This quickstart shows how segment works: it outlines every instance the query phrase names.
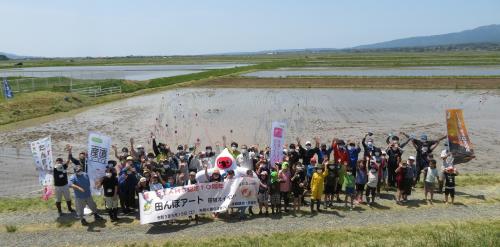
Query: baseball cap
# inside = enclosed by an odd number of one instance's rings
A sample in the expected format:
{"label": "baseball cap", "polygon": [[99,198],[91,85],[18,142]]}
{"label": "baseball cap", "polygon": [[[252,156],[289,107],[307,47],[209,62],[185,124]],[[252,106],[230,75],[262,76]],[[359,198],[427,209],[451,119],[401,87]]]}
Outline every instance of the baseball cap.
{"label": "baseball cap", "polygon": [[413,156],[409,156],[408,160],[415,160],[415,157]]}

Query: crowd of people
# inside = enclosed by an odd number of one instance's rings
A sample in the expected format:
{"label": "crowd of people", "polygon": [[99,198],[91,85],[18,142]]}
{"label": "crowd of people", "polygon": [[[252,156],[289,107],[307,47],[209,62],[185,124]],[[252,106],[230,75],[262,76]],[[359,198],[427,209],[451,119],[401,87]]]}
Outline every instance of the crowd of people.
{"label": "crowd of people", "polygon": [[[95,220],[103,220],[91,195],[92,186],[102,188],[106,209],[111,221],[118,220],[118,208],[124,215],[137,213],[139,193],[198,183],[196,173],[215,167],[215,159],[222,149],[227,148],[239,166],[249,169],[249,175],[256,174],[260,181],[257,198],[259,215],[279,214],[298,211],[303,206],[309,206],[311,213],[334,208],[334,202],[343,203],[351,211],[356,205],[365,204],[372,206],[381,193],[381,189],[396,188],[396,203],[401,205],[406,203],[413,190],[422,177],[427,203],[432,204],[434,191],[445,192],[445,203],[454,202],[456,169],[453,165],[453,157],[446,149],[441,152],[442,169],[437,168],[437,161],[432,153],[446,136],[436,140],[429,140],[425,134],[418,139],[401,132],[406,140],[402,141],[398,136],[390,134],[386,139],[386,143],[376,145],[372,133],[367,133],[360,142],[335,138],[329,144],[321,143],[320,138],[313,138],[314,144],[308,141],[303,145],[298,137],[294,143],[284,146],[283,153],[283,161],[270,164],[270,147],[261,148],[257,145],[247,146],[233,142],[228,145],[224,136],[221,145],[207,146],[202,150],[199,143],[190,146],[178,145],[174,150],[164,143],[158,142],[153,135],[151,153],[142,145],[135,145],[134,140],[130,138],[130,145],[120,150],[113,144],[114,159],[109,160],[104,178],[92,185],[87,174],[87,155],[84,151],[74,158],[71,145],[67,145],[68,159],[56,158],[54,172],[54,182],[58,214],[62,214],[61,200],[64,196],[69,211],[73,212],[69,189],[73,189],[76,202],[76,212],[83,225],[88,224],[83,215],[85,206],[92,210]],[[223,172],[215,169],[210,176],[206,172],[208,182],[221,182],[234,176],[234,170]],[[407,160],[402,159],[404,150],[410,143],[413,147]],[[240,210],[240,218],[244,220],[246,213]],[[255,214],[251,206],[248,214]],[[70,170],[74,170],[74,174],[69,176]]]}

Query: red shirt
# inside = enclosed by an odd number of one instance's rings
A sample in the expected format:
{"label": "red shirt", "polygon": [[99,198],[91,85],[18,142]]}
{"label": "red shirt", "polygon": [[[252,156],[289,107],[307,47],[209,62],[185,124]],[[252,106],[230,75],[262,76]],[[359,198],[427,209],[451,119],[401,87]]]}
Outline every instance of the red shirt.
{"label": "red shirt", "polygon": [[337,162],[340,158],[340,163],[342,164],[345,162],[349,163],[349,154],[347,150],[348,149],[340,149],[336,143],[335,142],[332,146],[334,153],[334,162]]}

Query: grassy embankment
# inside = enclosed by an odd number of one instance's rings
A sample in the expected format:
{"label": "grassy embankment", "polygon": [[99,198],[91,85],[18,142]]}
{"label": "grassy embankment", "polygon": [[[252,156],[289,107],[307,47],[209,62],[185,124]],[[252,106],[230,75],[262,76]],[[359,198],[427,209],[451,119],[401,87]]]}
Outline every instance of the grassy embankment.
{"label": "grassy embankment", "polygon": [[253,70],[268,69],[273,69],[285,66],[303,66],[303,60],[285,60],[274,62],[267,62],[256,65],[223,69],[214,69],[198,73],[162,78],[141,82],[132,82],[120,80],[107,80],[99,83],[100,87],[121,86],[123,94],[116,94],[95,98],[66,92],[70,85],[58,85],[52,88],[40,91],[18,94],[11,100],[0,99],[0,125],[4,125],[10,123],[70,110],[112,101],[168,88],[181,83],[212,79]]}

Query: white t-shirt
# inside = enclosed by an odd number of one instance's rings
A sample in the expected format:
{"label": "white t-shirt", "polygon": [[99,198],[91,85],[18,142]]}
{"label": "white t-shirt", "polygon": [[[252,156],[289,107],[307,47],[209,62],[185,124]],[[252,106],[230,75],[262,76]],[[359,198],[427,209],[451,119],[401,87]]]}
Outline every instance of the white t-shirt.
{"label": "white t-shirt", "polygon": [[370,188],[375,188],[377,187],[378,179],[378,173],[377,171],[373,172],[369,171],[368,174],[368,179],[367,186],[372,187]]}
{"label": "white t-shirt", "polygon": [[432,170],[429,166],[427,169],[427,175],[425,179],[425,182],[432,183],[434,183],[435,182],[438,175],[438,171],[437,168],[433,169]]}

